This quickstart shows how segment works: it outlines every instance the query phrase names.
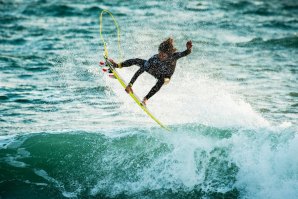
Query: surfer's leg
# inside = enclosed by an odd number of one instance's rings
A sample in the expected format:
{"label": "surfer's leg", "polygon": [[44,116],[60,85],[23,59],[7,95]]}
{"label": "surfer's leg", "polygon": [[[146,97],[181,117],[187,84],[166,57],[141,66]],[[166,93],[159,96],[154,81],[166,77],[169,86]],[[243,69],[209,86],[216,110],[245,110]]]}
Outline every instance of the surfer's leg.
{"label": "surfer's leg", "polygon": [[119,66],[122,67],[129,67],[133,65],[136,65],[140,67],[143,67],[146,61],[146,60],[141,59],[137,58],[135,59],[129,59],[121,63],[119,63]]}
{"label": "surfer's leg", "polygon": [[156,84],[145,97],[146,100],[147,98],[147,100],[159,91],[162,86],[163,86],[164,82],[164,77],[160,77],[162,78],[159,78]]}

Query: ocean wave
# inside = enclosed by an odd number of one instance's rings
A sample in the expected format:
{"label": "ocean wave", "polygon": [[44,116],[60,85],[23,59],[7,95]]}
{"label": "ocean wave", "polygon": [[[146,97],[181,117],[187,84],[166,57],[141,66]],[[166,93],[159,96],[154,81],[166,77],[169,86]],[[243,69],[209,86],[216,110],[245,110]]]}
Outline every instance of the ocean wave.
{"label": "ocean wave", "polygon": [[265,40],[261,38],[255,38],[251,40],[248,42],[237,43],[236,45],[240,47],[254,47],[273,48],[283,47],[288,48],[298,48],[298,36],[291,36],[287,37],[274,39]]}
{"label": "ocean wave", "polygon": [[7,44],[12,45],[16,45],[20,46],[26,44],[27,40],[24,38],[19,38],[11,39],[5,38],[7,39],[0,39],[0,44],[9,45]]}
{"label": "ocean wave", "polygon": [[[40,133],[14,137],[11,141],[5,137],[0,159],[0,170],[3,174],[1,183],[9,190],[14,186],[14,192],[8,192],[13,195],[20,192],[25,185],[20,180],[35,183],[49,184],[46,188],[32,187],[35,193],[47,195],[49,191],[54,191],[57,198],[60,194],[67,198],[69,193],[74,197],[122,197],[127,198],[136,197],[168,198],[221,197],[238,198],[243,195],[259,198],[269,197],[276,198],[273,194],[292,196],[297,192],[294,181],[295,177],[290,173],[296,171],[295,159],[297,150],[297,139],[294,132],[286,129],[279,132],[263,129],[256,130],[226,129],[217,129],[198,125],[187,125],[176,128],[172,133],[162,132],[158,128],[141,131],[137,129],[122,129],[118,131],[101,131],[90,133],[79,131],[70,132]],[[273,191],[278,186],[284,187],[288,185],[288,189],[277,191]],[[260,186],[265,192],[259,191]],[[2,172],[3,169],[10,172]]]}
{"label": "ocean wave", "polygon": [[32,2],[29,6],[28,4],[27,6],[22,13],[22,14],[32,16],[52,16],[59,17],[74,16],[78,16],[82,15],[81,11],[77,8],[73,6],[62,4],[55,4],[57,3],[49,4],[50,3],[42,4]]}
{"label": "ocean wave", "polygon": [[291,30],[291,29],[295,30],[297,27],[298,20],[294,19],[290,20],[275,20],[277,19],[266,22],[263,22],[262,26],[265,27],[274,28],[278,28],[287,30]]}

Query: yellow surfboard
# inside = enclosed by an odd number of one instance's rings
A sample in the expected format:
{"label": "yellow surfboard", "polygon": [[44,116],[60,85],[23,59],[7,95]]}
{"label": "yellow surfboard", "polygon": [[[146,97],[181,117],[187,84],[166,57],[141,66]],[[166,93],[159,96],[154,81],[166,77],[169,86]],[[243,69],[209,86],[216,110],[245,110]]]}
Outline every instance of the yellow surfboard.
{"label": "yellow surfboard", "polygon": [[[125,89],[127,85],[127,84],[119,74],[108,59],[108,54],[107,45],[105,41],[102,33],[103,25],[103,14],[105,13],[109,14],[112,19],[117,30],[118,47],[120,56],[122,60],[122,51],[120,43],[120,29],[118,24],[115,18],[111,12],[107,10],[102,10],[99,17],[100,25],[99,27],[100,37],[103,44],[104,50],[104,58],[106,62],[106,64],[112,72],[115,77]],[[144,112],[158,124],[163,128],[169,131],[170,131],[170,129],[164,125],[155,117],[152,114],[148,109],[147,107],[142,104],[140,99],[137,95],[133,93],[128,93],[141,108]]]}
{"label": "yellow surfboard", "polygon": [[[139,97],[134,93],[130,92],[129,94],[144,112],[158,124],[163,128],[169,131],[171,130],[166,126],[161,123],[148,109],[145,105],[143,105]],[[110,62],[106,56],[105,55],[106,67],[107,65],[112,72],[114,76],[120,83],[123,87],[124,88],[128,87],[127,86],[127,84],[120,75],[117,71],[113,66],[111,62]]]}

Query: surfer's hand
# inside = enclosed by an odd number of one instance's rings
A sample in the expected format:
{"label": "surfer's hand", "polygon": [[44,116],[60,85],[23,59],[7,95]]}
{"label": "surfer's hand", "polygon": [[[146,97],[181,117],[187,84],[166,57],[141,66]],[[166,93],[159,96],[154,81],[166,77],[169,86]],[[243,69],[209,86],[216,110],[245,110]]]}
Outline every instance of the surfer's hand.
{"label": "surfer's hand", "polygon": [[115,61],[111,59],[107,59],[112,63],[113,67],[117,68],[118,66],[118,64],[114,62]]}
{"label": "surfer's hand", "polygon": [[146,105],[148,100],[146,97],[144,97],[142,103],[144,105]]}
{"label": "surfer's hand", "polygon": [[129,93],[133,93],[132,87],[129,85],[125,88],[125,90],[129,95]]}
{"label": "surfer's hand", "polygon": [[191,40],[187,42],[186,45],[187,49],[190,50],[192,49],[192,41]]}

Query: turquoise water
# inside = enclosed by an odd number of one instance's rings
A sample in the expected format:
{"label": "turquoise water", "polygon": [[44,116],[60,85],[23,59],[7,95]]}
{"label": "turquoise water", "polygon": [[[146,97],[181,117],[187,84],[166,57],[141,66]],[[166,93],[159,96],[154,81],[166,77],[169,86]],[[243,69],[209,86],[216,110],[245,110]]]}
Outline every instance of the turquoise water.
{"label": "turquoise water", "polygon": [[[241,0],[209,1],[83,1],[15,1],[0,1],[0,169],[0,198],[7,198],[261,198],[297,198],[298,194],[298,115],[298,35],[298,3],[294,1],[245,1]],[[191,55],[178,61],[177,68],[170,84],[164,87],[148,102],[148,107],[160,120],[171,128],[172,132],[165,132],[137,107],[116,81],[103,74],[97,64],[102,59],[103,47],[99,37],[99,14],[102,9],[109,9],[115,16],[120,26],[124,59],[137,57],[147,59],[157,52],[158,44],[169,36],[173,36],[177,48],[184,51],[186,40],[193,40],[193,51]],[[108,43],[110,56],[119,62],[115,27],[107,15],[104,19],[104,35]],[[151,76],[144,74],[135,83],[134,90],[142,98],[156,82]],[[128,81],[136,70],[136,66],[118,71]]]}

